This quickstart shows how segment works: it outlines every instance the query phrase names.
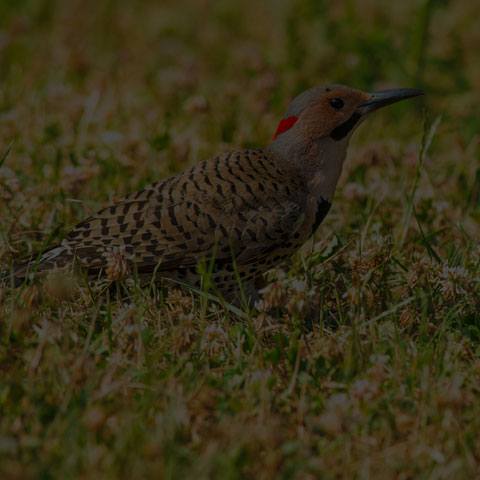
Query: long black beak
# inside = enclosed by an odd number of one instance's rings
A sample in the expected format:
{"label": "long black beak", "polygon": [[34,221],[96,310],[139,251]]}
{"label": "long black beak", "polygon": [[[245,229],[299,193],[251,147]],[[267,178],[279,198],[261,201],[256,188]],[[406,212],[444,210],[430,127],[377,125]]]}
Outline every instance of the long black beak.
{"label": "long black beak", "polygon": [[421,95],[425,92],[419,89],[411,89],[401,88],[399,89],[394,89],[384,90],[372,93],[371,98],[357,107],[357,109],[362,115],[369,113],[382,107],[402,100]]}

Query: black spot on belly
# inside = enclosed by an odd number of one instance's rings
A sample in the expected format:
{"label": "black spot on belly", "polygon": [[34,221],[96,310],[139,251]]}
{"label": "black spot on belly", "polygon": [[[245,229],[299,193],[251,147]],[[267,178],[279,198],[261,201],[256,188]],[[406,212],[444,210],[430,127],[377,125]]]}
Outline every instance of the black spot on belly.
{"label": "black spot on belly", "polygon": [[312,234],[314,233],[320,224],[326,216],[328,213],[331,207],[331,203],[326,200],[322,198],[318,203],[315,221],[312,227]]}

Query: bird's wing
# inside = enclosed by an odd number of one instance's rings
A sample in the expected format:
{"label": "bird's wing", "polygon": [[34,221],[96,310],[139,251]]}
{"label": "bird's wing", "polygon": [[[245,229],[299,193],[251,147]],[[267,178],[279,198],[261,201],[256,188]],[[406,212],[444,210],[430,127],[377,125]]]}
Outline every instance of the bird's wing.
{"label": "bird's wing", "polygon": [[275,175],[266,182],[264,176],[259,175],[260,165],[267,164],[267,158],[251,167],[244,157],[245,153],[241,152],[209,160],[163,182],[151,185],[100,211],[95,215],[78,224],[65,238],[57,249],[50,250],[42,261],[61,265],[72,261],[75,256],[83,268],[93,272],[104,269],[108,262],[108,252],[113,248],[121,248],[125,253],[125,257],[136,263],[139,273],[152,272],[156,269],[160,272],[178,268],[195,267],[201,259],[210,259],[215,253],[215,262],[232,262],[234,258],[238,265],[248,264],[272,253],[297,232],[305,220],[304,206],[298,188],[285,172],[283,177],[276,167]]}

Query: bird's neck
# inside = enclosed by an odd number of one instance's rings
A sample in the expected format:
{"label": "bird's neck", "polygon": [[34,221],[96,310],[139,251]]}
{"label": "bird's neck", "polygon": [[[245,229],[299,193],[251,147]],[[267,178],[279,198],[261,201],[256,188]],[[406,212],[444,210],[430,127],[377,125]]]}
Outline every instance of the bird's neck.
{"label": "bird's neck", "polygon": [[268,148],[283,161],[295,165],[302,176],[308,188],[310,194],[314,195],[319,201],[322,199],[332,202],[337,184],[340,177],[347,150],[348,143],[348,139],[337,141],[330,138],[324,138],[304,143],[305,144],[293,143],[288,143],[285,137],[282,140],[279,136]]}

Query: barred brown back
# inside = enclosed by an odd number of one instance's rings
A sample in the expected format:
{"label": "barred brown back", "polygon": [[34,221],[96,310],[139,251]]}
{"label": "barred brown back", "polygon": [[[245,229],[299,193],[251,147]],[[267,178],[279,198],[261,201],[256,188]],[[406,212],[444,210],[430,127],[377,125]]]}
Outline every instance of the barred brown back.
{"label": "barred brown back", "polygon": [[[304,180],[295,167],[277,159],[266,149],[232,152],[200,163],[174,177],[151,185],[102,210],[77,225],[57,247],[44,254],[38,266],[39,272],[68,264],[76,257],[80,265],[91,275],[105,273],[111,249],[121,249],[130,265],[135,266],[141,278],[149,278],[155,270],[158,276],[181,281],[199,287],[201,278],[197,270],[198,262],[214,260],[213,280],[217,288],[230,299],[237,290],[239,277],[246,292],[253,295],[255,280],[267,270],[292,254],[311,234],[328,210],[329,202],[319,203],[308,195]],[[25,275],[29,265],[24,265],[17,270],[17,276]]]}

